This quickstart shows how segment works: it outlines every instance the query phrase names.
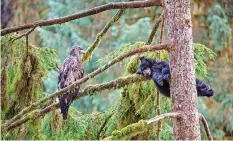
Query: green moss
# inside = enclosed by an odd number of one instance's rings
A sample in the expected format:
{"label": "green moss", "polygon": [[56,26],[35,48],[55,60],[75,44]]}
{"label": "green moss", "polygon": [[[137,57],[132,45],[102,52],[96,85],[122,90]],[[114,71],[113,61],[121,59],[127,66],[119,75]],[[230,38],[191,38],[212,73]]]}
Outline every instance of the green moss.
{"label": "green moss", "polygon": [[[114,111],[114,107],[109,109],[103,113],[98,113],[86,115],[81,115],[80,112],[76,111],[74,108],[70,107],[68,119],[66,121],[62,120],[61,121],[61,126],[59,126],[59,130],[54,132],[54,130],[55,130],[53,125],[54,121],[54,115],[53,113],[46,115],[46,116],[43,121],[43,127],[42,134],[46,135],[44,139],[54,139],[58,140],[62,139],[63,140],[65,139],[70,140],[72,139],[77,140],[75,139],[84,140],[96,140],[104,138],[109,135],[107,133],[111,134],[116,127],[116,122],[115,118],[117,117],[113,116]],[[60,111],[57,116],[61,116]]]}
{"label": "green moss", "polygon": [[[58,62],[56,59],[56,55],[54,51],[47,48],[39,48],[29,44],[28,49],[28,53],[26,48],[25,41],[21,39],[13,41],[12,39],[19,35],[11,34],[1,37],[1,49],[5,52],[1,52],[1,56],[6,60],[4,56],[8,56],[8,62],[5,71],[7,72],[1,71],[6,77],[6,89],[5,89],[8,97],[10,100],[2,110],[2,119],[5,120],[11,118],[19,112],[25,107],[36,101],[42,94],[41,87],[42,89],[42,83],[43,78],[48,70],[52,69],[56,69]],[[39,136],[35,135],[36,132],[39,133],[41,128],[41,120],[36,120],[32,117],[33,121],[26,123],[23,130],[23,138],[28,139],[43,139]],[[3,139],[18,139],[19,133],[17,133],[19,128],[13,130],[6,133],[8,134],[3,134]],[[5,70],[2,67],[1,70]]]}
{"label": "green moss", "polygon": [[[95,140],[103,139],[110,136],[113,139],[156,139],[156,125],[150,126],[146,125],[142,119],[148,119],[156,116],[157,112],[156,102],[156,90],[153,81],[148,81],[146,82],[134,84],[124,87],[118,100],[112,107],[103,113],[99,113],[88,115],[83,115],[71,107],[67,121],[61,120],[61,114],[58,110],[48,114],[42,119],[36,119],[38,110],[31,114],[31,120],[27,123],[24,138],[27,139],[51,139],[62,140],[66,139]],[[43,78],[49,70],[57,69],[58,63],[56,52],[48,48],[38,48],[30,45],[28,55],[25,51],[25,42],[21,40],[16,40],[13,44],[8,44],[10,36],[4,36],[3,38],[2,48],[5,52],[7,47],[9,50],[8,54],[10,59],[5,72],[1,69],[2,74],[6,75],[6,92],[9,99],[11,100],[3,111],[5,116],[2,116],[4,120],[8,119],[15,115],[24,107],[35,101],[40,97],[43,97],[42,82]],[[111,60],[117,56],[136,48],[141,47],[146,44],[141,42],[133,44],[128,44],[119,48],[103,58],[101,63]],[[139,56],[135,55],[124,61],[125,65],[125,75],[133,74],[137,71],[139,63]],[[162,139],[172,139],[172,132],[170,122],[164,122],[164,126],[160,134]],[[162,95],[161,100],[161,113],[165,113],[170,111],[170,100]],[[3,134],[3,139],[18,139],[18,128]],[[155,58],[159,55],[155,52],[151,53],[144,53],[143,55],[151,58]],[[168,60],[168,54],[164,51],[160,52],[161,59]],[[198,60],[201,67],[204,64],[199,60],[203,60],[203,54],[198,54],[199,59]],[[197,52],[203,52],[203,49],[199,47]],[[3,52],[0,56],[4,56]]]}
{"label": "green moss", "polygon": [[112,139],[115,140],[119,140],[130,139],[130,137],[134,136],[140,133],[143,133],[148,127],[148,126],[144,120],[140,120],[139,122],[132,124],[129,125],[125,127],[119,131],[114,131],[112,134]]}

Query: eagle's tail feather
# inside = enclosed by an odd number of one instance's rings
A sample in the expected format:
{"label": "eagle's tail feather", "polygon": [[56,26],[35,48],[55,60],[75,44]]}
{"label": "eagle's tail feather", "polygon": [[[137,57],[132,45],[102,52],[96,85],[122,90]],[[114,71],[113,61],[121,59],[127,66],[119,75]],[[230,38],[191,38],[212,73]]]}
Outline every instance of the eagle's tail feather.
{"label": "eagle's tail feather", "polygon": [[63,120],[65,120],[67,119],[67,113],[69,112],[64,112],[63,114],[62,112]]}
{"label": "eagle's tail feather", "polygon": [[78,94],[80,87],[79,85],[73,92],[66,94],[63,95],[59,97],[59,100],[61,112],[64,120],[68,119],[67,118],[69,107],[72,103]]}
{"label": "eagle's tail feather", "polygon": [[63,118],[63,120],[66,120],[67,118],[69,107],[69,105],[64,104],[66,103],[61,103],[60,101],[60,107]]}

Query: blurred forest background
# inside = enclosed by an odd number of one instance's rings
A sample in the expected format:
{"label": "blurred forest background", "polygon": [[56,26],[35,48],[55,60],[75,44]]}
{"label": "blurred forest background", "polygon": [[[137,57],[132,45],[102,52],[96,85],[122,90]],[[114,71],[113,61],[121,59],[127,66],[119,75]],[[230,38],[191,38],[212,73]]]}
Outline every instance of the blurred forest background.
{"label": "blurred forest background", "polygon": [[[215,91],[215,95],[211,98],[199,98],[199,110],[206,118],[210,127],[211,132],[214,139],[233,139],[233,36],[233,0],[192,0],[191,8],[192,16],[194,43],[201,43],[214,51],[218,55],[213,59],[205,59],[204,61],[207,67],[202,79],[212,87]],[[35,31],[29,36],[29,42],[34,45],[43,48],[45,52],[49,54],[53,54],[55,64],[45,64],[46,72],[43,76],[43,86],[39,89],[49,95],[57,90],[57,85],[58,67],[67,56],[72,45],[80,45],[85,49],[92,44],[96,36],[118,10],[110,10],[95,15],[72,21],[63,24],[44,27],[37,27]],[[161,15],[162,9],[157,6],[152,8],[136,9],[127,9],[122,16],[109,30],[102,40],[100,45],[95,51],[90,61],[85,64],[85,75],[92,72],[103,64],[103,57],[121,46],[130,45],[139,42],[146,42],[149,36],[155,21]],[[5,0],[0,1],[9,7],[10,11],[8,13],[9,19],[6,26],[11,27],[40,20],[52,19],[64,16],[110,2],[117,2],[125,0],[29,0]],[[91,114],[103,112],[115,104],[120,95],[121,90],[105,91],[93,96],[88,96],[77,100],[71,105],[83,114]],[[35,130],[41,135],[35,136],[35,131],[25,133],[25,139],[78,139],[74,131],[63,133],[59,135],[55,133],[49,133],[52,127],[48,126],[48,122],[51,122],[51,113],[44,117],[40,124],[40,130]],[[100,75],[82,85],[82,87],[89,84],[96,84],[110,81],[124,75],[127,61],[120,64],[116,65]],[[171,123],[168,119],[164,125],[164,137],[161,139],[169,139],[172,133],[172,128]],[[170,100],[162,96],[161,103],[166,103],[164,112],[169,111],[170,105]],[[4,139],[15,139],[18,132],[13,133],[4,134]],[[3,107],[2,119],[7,119],[13,116],[4,111]],[[152,44],[159,44],[159,33],[158,31]],[[1,70],[3,69],[4,59],[4,53],[1,53],[2,61]],[[9,90],[7,94],[10,94],[12,80],[9,80]],[[46,52],[46,48],[53,49],[51,53]],[[45,96],[44,94],[37,95],[36,99]],[[12,93],[10,99],[12,105],[14,97]],[[8,69],[9,74],[14,70]],[[68,130],[74,130],[77,128],[73,127]],[[20,35],[27,31],[20,31]],[[73,126],[71,122],[68,126]],[[45,60],[50,58],[43,57]]]}

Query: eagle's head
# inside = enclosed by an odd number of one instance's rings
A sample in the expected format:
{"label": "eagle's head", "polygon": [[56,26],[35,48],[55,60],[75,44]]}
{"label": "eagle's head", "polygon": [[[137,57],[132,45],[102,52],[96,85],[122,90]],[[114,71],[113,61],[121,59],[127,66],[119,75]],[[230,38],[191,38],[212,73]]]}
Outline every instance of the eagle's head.
{"label": "eagle's head", "polygon": [[78,46],[72,46],[70,53],[71,56],[75,56],[79,57],[81,53],[82,54],[85,54],[85,52],[82,47]]}

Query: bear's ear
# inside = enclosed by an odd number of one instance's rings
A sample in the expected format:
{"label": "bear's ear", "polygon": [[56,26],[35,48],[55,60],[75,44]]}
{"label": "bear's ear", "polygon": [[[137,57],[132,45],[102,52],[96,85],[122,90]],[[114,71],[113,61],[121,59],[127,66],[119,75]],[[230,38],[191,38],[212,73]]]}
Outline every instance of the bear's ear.
{"label": "bear's ear", "polygon": [[141,63],[144,59],[145,61],[145,57],[143,56],[141,57],[140,58]]}
{"label": "bear's ear", "polygon": [[161,63],[161,60],[157,59],[155,59],[156,64],[157,63]]}

